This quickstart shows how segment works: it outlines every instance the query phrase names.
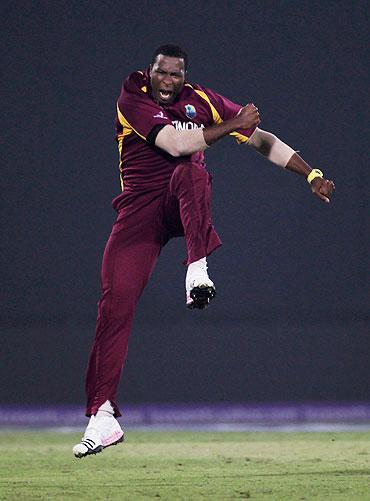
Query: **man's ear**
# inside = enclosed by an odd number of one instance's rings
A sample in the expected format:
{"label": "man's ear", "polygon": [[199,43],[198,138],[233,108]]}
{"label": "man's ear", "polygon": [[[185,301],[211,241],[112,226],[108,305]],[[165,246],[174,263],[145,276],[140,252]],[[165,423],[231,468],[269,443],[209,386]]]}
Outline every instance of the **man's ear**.
{"label": "man's ear", "polygon": [[149,74],[151,77],[152,71],[152,66],[150,63],[149,70]]}

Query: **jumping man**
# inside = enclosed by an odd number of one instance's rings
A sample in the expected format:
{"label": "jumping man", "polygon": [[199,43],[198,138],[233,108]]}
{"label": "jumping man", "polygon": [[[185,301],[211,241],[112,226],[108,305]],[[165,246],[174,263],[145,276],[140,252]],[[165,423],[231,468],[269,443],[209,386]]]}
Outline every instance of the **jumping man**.
{"label": "jumping man", "polygon": [[99,302],[95,342],[90,355],[86,377],[87,406],[86,414],[90,419],[83,438],[73,449],[74,455],[79,458],[100,452],[105,448],[123,441],[123,432],[116,418],[121,415],[116,402],[117,389],[125,360],[136,306],[163,246],[173,237],[185,236],[187,250],[185,287],[187,308],[204,309],[216,294],[216,289],[207,272],[207,258],[221,243],[211,221],[211,179],[205,167],[204,151],[214,143],[227,135],[235,136],[237,143],[247,145],[256,150],[272,162],[306,178],[314,195],[325,202],[329,202],[334,189],[334,182],[325,179],[321,170],[311,168],[293,149],[274,135],[259,128],[260,120],[258,108],[251,103],[245,106],[238,105],[210,89],[186,81],[187,55],[179,46],[165,45],[156,49],[148,70],[134,72],[125,79],[117,104],[116,135],[119,152],[119,165],[122,193],[114,199],[113,206],[118,214],[104,252],[101,276],[102,294]]}

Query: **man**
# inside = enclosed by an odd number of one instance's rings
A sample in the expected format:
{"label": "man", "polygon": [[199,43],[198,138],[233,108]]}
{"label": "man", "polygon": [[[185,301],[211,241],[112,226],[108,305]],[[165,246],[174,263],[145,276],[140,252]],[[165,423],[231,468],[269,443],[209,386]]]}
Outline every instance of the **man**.
{"label": "man", "polygon": [[170,238],[184,235],[187,247],[186,304],[190,309],[206,307],[215,295],[215,287],[208,275],[206,259],[221,243],[211,221],[211,181],[204,162],[204,150],[226,135],[233,135],[238,142],[247,144],[275,164],[304,176],[310,184],[313,194],[325,202],[329,202],[334,186],[333,182],[325,179],[322,172],[309,166],[295,151],[272,134],[259,128],[260,120],[258,109],[252,104],[242,107],[211,90],[185,81],[187,55],[180,47],[165,44],[155,51],[149,68],[146,72],[136,71],[125,80],[117,104],[116,138],[118,143],[122,192],[112,203],[118,215],[104,253],[101,278],[102,294],[99,304],[95,342],[91,352],[86,377],[87,408],[86,414],[90,419],[82,441],[73,448],[74,456],[81,457],[96,453],[123,440],[123,432],[116,418],[121,415],[116,403],[116,393],[127,350],[135,307],[150,276],[159,253]]}

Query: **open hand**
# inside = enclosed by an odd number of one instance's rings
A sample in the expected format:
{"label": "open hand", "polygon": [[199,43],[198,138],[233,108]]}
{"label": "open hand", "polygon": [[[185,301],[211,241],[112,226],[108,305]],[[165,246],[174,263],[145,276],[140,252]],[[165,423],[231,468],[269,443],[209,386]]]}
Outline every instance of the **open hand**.
{"label": "open hand", "polygon": [[315,195],[323,201],[329,203],[334,190],[335,190],[335,186],[333,181],[324,179],[325,178],[315,177],[311,183],[311,189],[314,195]]}

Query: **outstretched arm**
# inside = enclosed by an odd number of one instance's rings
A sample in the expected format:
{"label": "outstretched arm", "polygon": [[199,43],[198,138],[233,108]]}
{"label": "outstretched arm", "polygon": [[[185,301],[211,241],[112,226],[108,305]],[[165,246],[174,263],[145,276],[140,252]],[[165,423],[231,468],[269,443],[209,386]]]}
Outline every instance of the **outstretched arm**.
{"label": "outstretched arm", "polygon": [[285,167],[291,171],[301,175],[305,177],[311,186],[312,193],[328,204],[335,189],[334,181],[325,179],[323,173],[318,169],[313,169],[295,152]]}
{"label": "outstretched arm", "polygon": [[333,181],[326,180],[322,172],[317,169],[313,169],[289,146],[283,142],[273,134],[258,128],[257,127],[247,144],[263,155],[272,162],[280,166],[305,177],[311,186],[312,192],[323,201],[328,203],[335,188]]}
{"label": "outstretched arm", "polygon": [[223,137],[239,129],[247,129],[257,127],[247,143],[272,162],[305,177],[311,186],[312,192],[323,201],[330,202],[330,198],[335,188],[333,181],[325,179],[322,172],[317,169],[313,169],[289,146],[283,142],[273,134],[258,128],[260,121],[258,109],[251,103],[241,109],[236,116],[219,124],[215,124],[202,129],[197,129],[182,131],[178,131],[171,125],[167,125],[160,130],[155,139],[155,145],[174,156],[181,156],[204,150],[209,146]]}

